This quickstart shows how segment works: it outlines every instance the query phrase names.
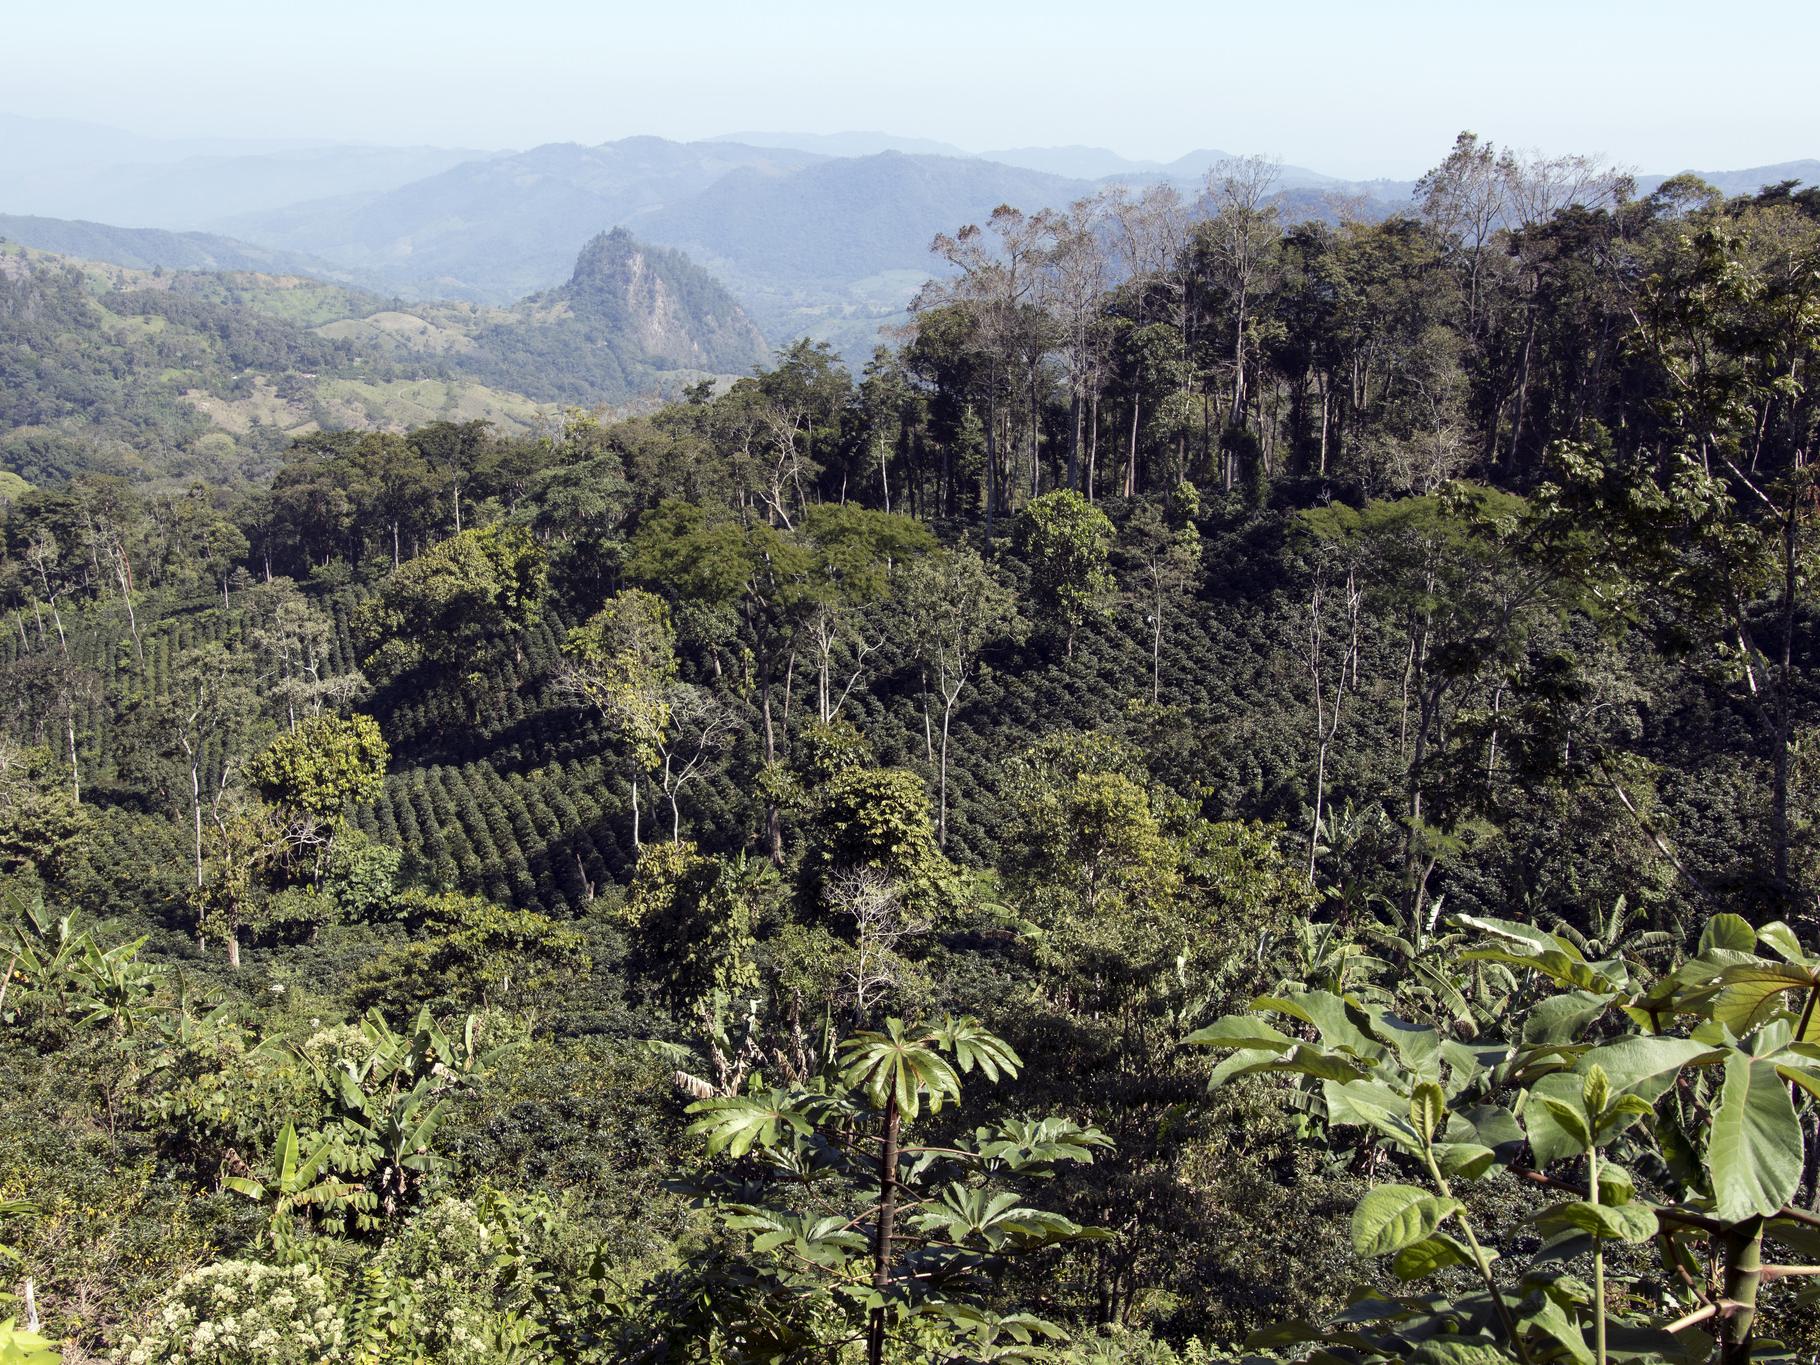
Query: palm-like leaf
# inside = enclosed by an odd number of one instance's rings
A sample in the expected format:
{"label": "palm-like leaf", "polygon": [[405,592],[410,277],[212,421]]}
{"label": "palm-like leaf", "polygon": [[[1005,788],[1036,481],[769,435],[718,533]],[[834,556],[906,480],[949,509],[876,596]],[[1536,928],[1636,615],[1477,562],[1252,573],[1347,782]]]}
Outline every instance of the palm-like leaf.
{"label": "palm-like leaf", "polygon": [[960,1079],[953,1066],[937,1050],[939,1035],[932,1032],[907,1033],[902,1020],[891,1018],[883,1032],[865,1031],[843,1044],[843,1082],[861,1091],[873,1108],[884,1109],[892,1103],[904,1119],[915,1119],[919,1113],[923,1094],[927,1093],[930,1112],[938,1111],[944,1101],[960,1097]]}
{"label": "palm-like leaf", "polygon": [[709,1155],[724,1153],[733,1158],[743,1157],[756,1145],[772,1147],[786,1130],[805,1137],[812,1131],[811,1120],[794,1104],[792,1095],[773,1088],[762,1095],[725,1097],[702,1100],[688,1106],[687,1113],[701,1115],[687,1128],[689,1133],[705,1137]]}

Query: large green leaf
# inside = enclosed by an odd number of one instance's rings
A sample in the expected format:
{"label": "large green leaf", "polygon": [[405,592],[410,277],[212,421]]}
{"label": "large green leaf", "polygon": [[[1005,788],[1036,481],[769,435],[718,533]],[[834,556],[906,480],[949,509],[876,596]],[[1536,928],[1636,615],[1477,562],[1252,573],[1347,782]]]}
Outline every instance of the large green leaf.
{"label": "large green leaf", "polygon": [[1408,1120],[1421,1139],[1429,1142],[1446,1121],[1448,1111],[1444,1094],[1438,1083],[1424,1082],[1413,1088],[1408,1111]]}
{"label": "large green leaf", "polygon": [[1789,963],[1812,966],[1814,961],[1802,950],[1797,936],[1791,927],[1782,921],[1773,921],[1759,927],[1756,931],[1760,946],[1768,949]]}
{"label": "large green leaf", "polygon": [[1371,1080],[1357,1080],[1344,1083],[1329,1081],[1323,1087],[1330,1126],[1360,1125],[1372,1128],[1411,1152],[1420,1152],[1422,1143],[1407,1119],[1408,1099],[1389,1087]]}
{"label": "large green leaf", "polygon": [[1579,1111],[1582,1081],[1569,1073],[1554,1073],[1543,1077],[1532,1086],[1526,1098],[1522,1117],[1536,1166],[1542,1169],[1556,1161],[1582,1154],[1586,1148],[1580,1133],[1562,1125],[1548,1100]]}
{"label": "large green leaf", "polygon": [[1296,1045],[1296,1040],[1253,1015],[1230,1015],[1190,1034],[1182,1040],[1184,1044],[1228,1048],[1283,1052]]}
{"label": "large green leaf", "polygon": [[1697,951],[1702,955],[1713,949],[1747,953],[1754,951],[1757,941],[1757,932],[1744,917],[1730,912],[1720,912],[1712,916],[1702,930]]}
{"label": "large green leaf", "polygon": [[812,1129],[808,1119],[796,1110],[787,1094],[773,1089],[765,1095],[717,1098],[700,1101],[689,1106],[687,1112],[700,1115],[686,1131],[705,1137],[709,1154],[714,1155],[724,1151],[732,1158],[744,1157],[755,1145],[770,1147],[786,1129],[806,1136]]}
{"label": "large green leaf", "polygon": [[1395,1253],[1391,1269],[1400,1280],[1418,1279],[1441,1270],[1457,1266],[1469,1266],[1474,1264],[1470,1249],[1458,1240],[1445,1233],[1438,1232]]}
{"label": "large green leaf", "polygon": [[1720,989],[1712,1004],[1712,1017],[1729,1028],[1737,1037],[1743,1037],[1769,1020],[1782,1007],[1784,993],[1793,990],[1809,990],[1815,988],[1817,977],[1811,969],[1793,964],[1765,961],[1758,964],[1726,968],[1719,976]]}
{"label": "large green leaf", "polygon": [[1774,1063],[1735,1052],[1727,1058],[1721,1101],[1713,1119],[1706,1158],[1719,1217],[1738,1222],[1754,1215],[1771,1216],[1791,1198],[1800,1179],[1803,1153],[1802,1132],[1784,1081]]}
{"label": "large green leaf", "polygon": [[1312,991],[1259,997],[1250,1005],[1253,1011],[1272,1011],[1287,1014],[1317,1028],[1326,1049],[1350,1052],[1361,1058],[1376,1060],[1384,1058],[1389,1050],[1369,1033],[1370,1020],[1354,1002],[1328,992]]}
{"label": "large green leaf", "polygon": [[1355,1252],[1362,1257],[1379,1257],[1393,1254],[1430,1237],[1442,1222],[1463,1207],[1457,1200],[1441,1198],[1417,1187],[1400,1184],[1388,1184],[1372,1190],[1356,1206],[1350,1227]]}
{"label": "large green leaf", "polygon": [[1590,991],[1571,991],[1544,999],[1529,1010],[1523,1025],[1523,1041],[1532,1044],[1566,1043],[1573,1041],[1585,1026],[1607,1010],[1613,1002],[1608,994]]}
{"label": "large green leaf", "polygon": [[1522,1327],[1541,1331],[1564,1349],[1570,1359],[1578,1365],[1593,1365],[1594,1353],[1586,1346],[1583,1333],[1578,1323],[1569,1318],[1563,1308],[1545,1293],[1531,1294],[1516,1311],[1517,1320]]}
{"label": "large green leaf", "polygon": [[1648,1240],[1658,1232],[1657,1216],[1649,1206],[1636,1203],[1617,1205],[1592,1204],[1586,1201],[1572,1201],[1550,1206],[1532,1220],[1539,1229],[1549,1235],[1570,1229],[1613,1240],[1636,1243]]}
{"label": "large green leaf", "polygon": [[1584,1076],[1595,1066],[1602,1068],[1615,1092],[1633,1094],[1652,1103],[1666,1091],[1684,1067],[1719,1061],[1724,1055],[1723,1051],[1693,1040],[1655,1036],[1632,1036],[1592,1049],[1581,1055],[1576,1068]]}

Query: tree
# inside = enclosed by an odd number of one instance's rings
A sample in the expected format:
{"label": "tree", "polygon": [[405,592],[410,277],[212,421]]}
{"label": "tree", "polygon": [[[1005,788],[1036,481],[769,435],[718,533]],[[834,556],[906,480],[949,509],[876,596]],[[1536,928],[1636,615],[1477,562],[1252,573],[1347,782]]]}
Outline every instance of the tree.
{"label": "tree", "polygon": [[[833,722],[862,676],[866,657],[882,643],[882,638],[866,639],[865,625],[892,593],[893,574],[935,545],[934,536],[915,519],[849,504],[818,504],[804,511],[800,534],[814,554],[808,591],[806,630],[816,658],[818,718],[823,725]],[[832,668],[836,649],[846,647],[854,666],[838,696],[833,689]]]}
{"label": "tree", "polygon": [[[188,781],[193,831],[195,886],[199,893],[205,882],[203,843],[206,772],[209,776],[207,801],[218,813],[244,755],[245,732],[254,715],[255,702],[248,659],[229,652],[223,644],[213,643],[188,651],[176,661],[171,691],[158,708],[171,748],[180,756]],[[230,962],[237,962],[238,945],[231,937],[228,942]]]}
{"label": "tree", "polygon": [[1014,535],[1014,549],[1029,564],[1036,617],[1065,632],[1068,658],[1072,658],[1075,633],[1084,622],[1105,614],[1114,582],[1108,566],[1115,531],[1108,517],[1074,490],[1058,490],[1032,500],[1019,515]]}
{"label": "tree", "polygon": [[[1013,593],[995,577],[988,565],[968,546],[934,553],[904,568],[901,589],[905,638],[921,664],[924,679],[926,747],[936,765],[938,798],[937,835],[939,846],[946,848],[948,825],[948,764],[951,721],[961,694],[977,674],[983,650],[995,640],[1017,633],[1022,625]],[[931,674],[942,706],[939,749],[928,732],[927,686]]]}
{"label": "tree", "polygon": [[[687,1015],[717,991],[734,995],[753,990],[759,981],[753,958],[755,916],[763,904],[765,881],[742,859],[727,860],[703,856],[691,842],[675,841],[642,849],[627,896],[623,918],[635,933],[637,945],[628,965],[635,975],[658,982],[663,999],[680,1015]],[[759,858],[755,866],[770,871],[769,864]]]}
{"label": "tree", "polygon": [[344,711],[368,690],[367,679],[357,670],[333,672],[333,625],[327,614],[311,604],[289,580],[279,579],[257,587],[250,595],[249,612],[258,623],[250,632],[251,642],[260,655],[271,696],[283,706],[283,720],[293,732],[303,718]]}
{"label": "tree", "polygon": [[[778,754],[774,695],[780,676],[794,660],[794,639],[814,565],[813,554],[801,540],[765,523],[744,524],[711,516],[704,508],[668,500],[645,519],[634,536],[627,571],[635,578],[708,607],[737,609],[752,645],[766,765],[775,764]],[[767,810],[767,831],[773,861],[781,865],[783,857],[781,817],[775,802]]]}
{"label": "tree", "polygon": [[939,234],[930,249],[957,272],[952,282],[930,282],[912,303],[913,313],[940,315],[945,306],[960,307],[970,322],[965,339],[977,350],[983,391],[987,481],[985,507],[988,536],[998,512],[1008,506],[1011,480],[1014,476],[1015,434],[1021,424],[1028,439],[1032,495],[1036,494],[1040,434],[1039,387],[1041,364],[1048,347],[1048,324],[1037,302],[1046,225],[1005,204],[992,211],[986,229],[970,223],[953,236]]}
{"label": "tree", "polygon": [[1152,648],[1152,705],[1160,702],[1160,651],[1168,613],[1192,592],[1201,571],[1202,544],[1193,520],[1199,509],[1199,495],[1192,484],[1180,484],[1161,508],[1149,501],[1138,504],[1124,530],[1124,548],[1133,564],[1135,581],[1133,595],[1142,605],[1150,629]]}
{"label": "tree", "polygon": [[515,659],[522,657],[522,634],[541,617],[547,574],[544,556],[522,529],[488,527],[463,532],[435,545],[388,576],[377,595],[359,605],[353,626],[363,648],[364,662],[379,678],[393,682],[434,663],[440,669],[455,660],[471,666],[459,676],[471,694],[487,679],[482,667],[509,641]]}
{"label": "tree", "polygon": [[[1235,429],[1243,424],[1248,393],[1246,363],[1253,296],[1262,283],[1269,247],[1279,236],[1274,209],[1264,204],[1280,173],[1279,164],[1262,157],[1252,156],[1222,162],[1208,171],[1205,192],[1217,213],[1202,230],[1212,257],[1217,264],[1216,277],[1226,293],[1232,321],[1232,398],[1227,425]],[[1229,468],[1227,488],[1233,484]]]}
{"label": "tree", "polygon": [[616,594],[586,625],[571,631],[563,649],[571,662],[565,675],[568,686],[597,709],[629,748],[635,767],[633,782],[633,843],[640,845],[638,773],[655,772],[672,811],[672,841],[680,843],[680,795],[731,737],[733,716],[708,689],[678,681],[675,634],[667,604],[654,594],[637,588]]}
{"label": "tree", "polygon": [[962,1099],[962,1077],[977,1070],[987,1082],[1015,1076],[1023,1063],[1011,1048],[969,1017],[916,1027],[895,1018],[830,1048],[824,1073],[793,1088],[698,1101],[689,1108],[709,1155],[728,1163],[693,1180],[699,1198],[747,1248],[728,1266],[698,1270],[699,1295],[688,1310],[668,1316],[665,1344],[709,1351],[731,1342],[753,1359],[780,1360],[836,1351],[842,1342],[864,1341],[868,1365],[936,1339],[945,1351],[989,1352],[989,1360],[1044,1359],[1043,1344],[1063,1336],[1057,1327],[1026,1313],[992,1311],[989,1286],[1011,1260],[1103,1234],[1025,1203],[1030,1186],[1064,1165],[1090,1162],[1108,1141],[1097,1131],[1064,1118],[1016,1119],[937,1142],[916,1141],[918,1120]]}
{"label": "tree", "polygon": [[901,888],[907,900],[919,910],[932,905],[942,893],[949,867],[933,835],[927,787],[916,774],[905,769],[846,766],[829,778],[817,793],[810,821],[811,837],[802,859],[812,901],[819,900],[829,879],[867,869],[876,871]]}
{"label": "tree", "polygon": [[[1339,731],[1347,689],[1358,685],[1363,594],[1356,557],[1346,555],[1344,547],[1318,546],[1309,595],[1306,661],[1313,693],[1316,748],[1308,869],[1310,884],[1315,880],[1316,862],[1322,840],[1329,757]],[[1330,601],[1338,600],[1338,622],[1330,623]],[[1337,656],[1330,642],[1330,631],[1338,645]]]}
{"label": "tree", "polygon": [[1790,857],[1798,838],[1791,793],[1800,733],[1813,721],[1796,675],[1816,552],[1815,484],[1809,457],[1820,429],[1820,392],[1813,379],[1820,354],[1820,228],[1783,205],[1725,215],[1703,212],[1679,238],[1641,292],[1635,345],[1655,399],[1639,433],[1601,431],[1556,451],[1557,483],[1544,494],[1566,526],[1588,535],[1597,577],[1640,621],[1649,610],[1660,618],[1658,637],[1725,681],[1751,716],[1769,763],[1764,841],[1771,913],[1781,913],[1805,895]]}
{"label": "tree", "polygon": [[1083,481],[1083,428],[1091,408],[1097,425],[1098,390],[1105,373],[1105,329],[1100,318],[1111,265],[1101,238],[1107,220],[1104,198],[1077,200],[1065,213],[1039,214],[1038,223],[1048,236],[1039,291],[1042,303],[1051,315],[1065,352],[1069,385],[1070,435],[1065,487],[1083,490],[1091,500],[1093,493],[1091,459]]}
{"label": "tree", "polygon": [[599,711],[630,751],[634,767],[632,786],[634,848],[640,846],[638,776],[660,767],[672,724],[671,694],[677,683],[676,639],[667,604],[654,594],[633,588],[612,597],[588,623],[571,631],[563,649],[571,663],[565,676],[569,686]]}
{"label": "tree", "polygon": [[287,813],[296,829],[296,840],[317,846],[317,864],[312,880],[320,875],[320,862],[349,808],[375,801],[383,791],[389,750],[376,721],[368,716],[315,715],[304,720],[292,731],[280,735],[248,765],[247,778],[265,799]]}
{"label": "tree", "polygon": [[0,735],[0,875],[29,870],[48,881],[61,875],[81,848],[89,828],[88,816],[55,775],[56,760],[50,749],[27,749]]}
{"label": "tree", "polygon": [[209,824],[198,839],[198,877],[187,897],[200,942],[216,936],[224,943],[227,966],[239,970],[244,935],[266,928],[265,912],[271,901],[269,884],[299,850],[317,845],[320,838],[312,828],[299,829],[276,809],[256,801],[230,804],[224,795],[211,806]]}
{"label": "tree", "polygon": [[[1588,569],[1583,552],[1557,532],[1546,512],[1509,493],[1461,483],[1436,496],[1369,503],[1361,512],[1339,503],[1301,513],[1303,523],[1330,551],[1361,566],[1364,583],[1401,622],[1407,646],[1403,657],[1399,750],[1404,762],[1404,916],[1419,916],[1427,901],[1429,880],[1452,829],[1484,807],[1493,786],[1512,777],[1498,762],[1496,737],[1503,696],[1524,657],[1530,637],[1551,613],[1571,609],[1584,600]],[[1463,748],[1483,738],[1484,763],[1465,770],[1456,760]],[[1469,700],[1492,720],[1478,727],[1459,724]]]}

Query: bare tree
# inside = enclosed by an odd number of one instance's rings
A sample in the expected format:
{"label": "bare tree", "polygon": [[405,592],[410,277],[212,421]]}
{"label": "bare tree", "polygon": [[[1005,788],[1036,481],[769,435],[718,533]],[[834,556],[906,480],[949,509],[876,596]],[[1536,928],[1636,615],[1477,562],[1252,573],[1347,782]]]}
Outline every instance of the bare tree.
{"label": "bare tree", "polygon": [[1307,663],[1314,693],[1317,751],[1308,870],[1309,882],[1313,882],[1322,833],[1327,770],[1330,752],[1339,728],[1343,702],[1350,682],[1357,681],[1362,594],[1355,567],[1347,564],[1341,593],[1342,617],[1345,632],[1337,661],[1331,659],[1327,620],[1330,585],[1325,567],[1317,572],[1310,595]]}
{"label": "bare tree", "polygon": [[1044,253],[1044,226],[1006,204],[994,209],[986,228],[968,224],[953,236],[938,234],[930,248],[958,272],[952,280],[929,282],[911,304],[917,314],[948,305],[959,305],[973,318],[975,338],[985,369],[986,507],[988,534],[997,511],[1008,507],[1007,491],[1015,458],[1016,418],[1029,398],[1026,428],[1034,468],[1040,429],[1037,414],[1038,387],[1046,343],[1042,312],[1034,305]]}
{"label": "bare tree", "polygon": [[1495,146],[1481,141],[1477,134],[1466,130],[1459,135],[1447,158],[1418,181],[1414,194],[1420,202],[1423,216],[1440,234],[1463,245],[1468,257],[1467,331],[1477,334],[1484,249],[1504,215],[1508,183],[1499,168]]}
{"label": "bare tree", "polygon": [[[1186,337],[1187,287],[1185,266],[1188,261],[1189,210],[1173,186],[1153,184],[1135,196],[1125,186],[1112,189],[1104,199],[1118,262],[1136,297],[1136,322],[1142,327],[1149,319],[1147,310],[1153,295],[1163,297]],[[1122,495],[1134,496],[1137,490],[1137,456],[1141,414],[1140,397],[1134,386],[1130,407],[1130,421]]]}
{"label": "bare tree", "polygon": [[1109,276],[1109,263],[1100,237],[1105,220],[1105,199],[1078,200],[1064,212],[1039,215],[1038,219],[1048,236],[1038,294],[1061,339],[1066,362],[1071,414],[1071,432],[1066,484],[1071,488],[1080,488],[1083,427],[1091,395],[1095,395],[1104,373],[1100,311]]}
{"label": "bare tree", "polygon": [[1242,424],[1247,394],[1246,351],[1252,299],[1263,278],[1270,248],[1278,235],[1275,209],[1266,205],[1280,175],[1280,163],[1274,159],[1252,156],[1220,162],[1207,172],[1205,195],[1216,213],[1206,232],[1231,309],[1233,373],[1229,426]]}
{"label": "bare tree", "polygon": [[904,941],[929,931],[929,920],[906,909],[897,884],[875,868],[861,868],[841,874],[828,883],[824,895],[829,908],[836,916],[852,920],[855,928],[854,953],[842,972],[854,999],[855,1017],[862,1021],[871,1015],[875,1007],[900,985],[907,967],[899,950]]}

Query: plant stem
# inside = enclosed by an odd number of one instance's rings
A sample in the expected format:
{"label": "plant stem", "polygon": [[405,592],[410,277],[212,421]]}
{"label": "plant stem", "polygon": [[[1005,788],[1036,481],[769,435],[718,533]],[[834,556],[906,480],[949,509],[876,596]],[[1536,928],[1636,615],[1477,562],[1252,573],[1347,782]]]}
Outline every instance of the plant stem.
{"label": "plant stem", "polygon": [[[1605,1282],[1605,1263],[1602,1237],[1595,1232],[1593,1239],[1595,1337],[1596,1365],[1607,1365],[1607,1328]],[[1596,1145],[1588,1150],[1589,1202],[1596,1207],[1600,1204],[1599,1176],[1599,1162]]]}
{"label": "plant stem", "polygon": [[[1477,1269],[1488,1290],[1500,1321],[1511,1345],[1523,1365],[1532,1365],[1512,1314],[1494,1278],[1489,1259],[1477,1239],[1470,1222],[1463,1209],[1453,1215],[1465,1236]],[[1446,1199],[1453,1199],[1448,1183],[1440,1171],[1433,1154],[1432,1142],[1425,1142],[1423,1152],[1428,1171],[1440,1195]]]}
{"label": "plant stem", "polygon": [[1724,1297],[1728,1304],[1720,1355],[1721,1365],[1742,1365],[1749,1360],[1758,1292],[1763,1278],[1761,1256],[1763,1227],[1761,1218],[1750,1218],[1735,1226],[1723,1239],[1725,1259]]}

